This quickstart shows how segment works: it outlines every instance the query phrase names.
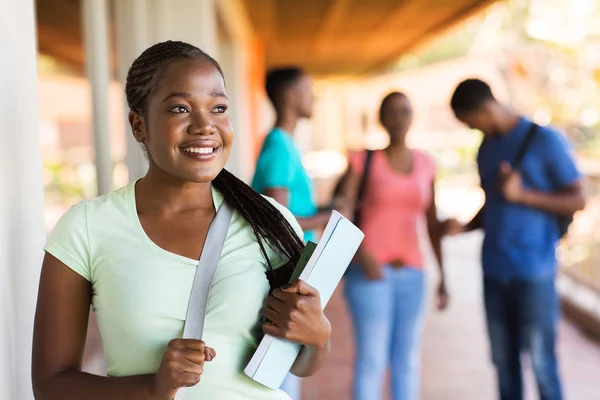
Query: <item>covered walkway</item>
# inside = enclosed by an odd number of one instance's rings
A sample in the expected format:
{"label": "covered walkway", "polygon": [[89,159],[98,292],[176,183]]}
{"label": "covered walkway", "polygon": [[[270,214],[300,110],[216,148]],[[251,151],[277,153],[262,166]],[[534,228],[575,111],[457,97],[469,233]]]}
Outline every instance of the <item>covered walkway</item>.
{"label": "covered walkway", "polygon": [[[447,270],[452,299],[451,307],[446,313],[440,314],[429,303],[425,332],[423,359],[422,400],[495,400],[495,376],[489,360],[481,297],[481,280],[478,251],[482,237],[475,233],[461,237],[448,239],[443,245],[447,256]],[[327,314],[334,324],[333,353],[325,369],[315,377],[305,382],[303,400],[351,399],[351,377],[353,354],[352,334],[343,299],[339,290],[328,307]],[[560,328],[559,351],[562,363],[561,367],[565,388],[565,398],[575,400],[596,400],[600,391],[600,346],[593,342],[567,321],[562,321]],[[528,400],[537,399],[532,374],[528,371],[526,381]],[[430,282],[435,282],[435,271],[430,267]]]}

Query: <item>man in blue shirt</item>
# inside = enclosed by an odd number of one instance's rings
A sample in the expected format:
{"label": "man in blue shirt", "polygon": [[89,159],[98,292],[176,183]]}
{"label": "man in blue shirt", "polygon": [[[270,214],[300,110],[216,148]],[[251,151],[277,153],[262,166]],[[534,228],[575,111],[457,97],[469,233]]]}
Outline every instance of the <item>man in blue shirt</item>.
{"label": "man in blue shirt", "polygon": [[[302,163],[301,156],[293,140],[293,133],[300,118],[311,118],[313,109],[312,79],[301,68],[280,68],[269,71],[266,81],[266,92],[275,109],[277,116],[275,126],[265,139],[257,164],[252,186],[256,191],[272,198],[289,209],[298,221],[305,233],[305,240],[316,241],[314,230],[324,227],[331,216],[331,212],[318,212],[314,197],[313,184]],[[299,380],[292,375],[288,375],[281,388],[294,400],[300,400]]]}
{"label": "man in blue shirt", "polygon": [[471,79],[461,82],[453,94],[451,106],[457,118],[471,128],[483,132],[484,138],[477,157],[481,186],[485,194],[485,204],[474,219],[460,230],[465,231],[481,228],[485,231],[482,255],[485,309],[493,362],[496,367],[501,400],[521,400],[523,395],[520,358],[521,350],[530,352],[541,400],[561,400],[562,393],[555,347],[556,341],[556,327],[559,314],[559,300],[554,281],[557,270],[556,247],[560,234],[557,217],[571,215],[585,206],[580,174],[574,162],[569,143],[560,133],[551,128],[536,126],[517,169],[513,168],[519,152],[524,146],[532,127],[531,121],[496,101],[489,86],[480,80]]}

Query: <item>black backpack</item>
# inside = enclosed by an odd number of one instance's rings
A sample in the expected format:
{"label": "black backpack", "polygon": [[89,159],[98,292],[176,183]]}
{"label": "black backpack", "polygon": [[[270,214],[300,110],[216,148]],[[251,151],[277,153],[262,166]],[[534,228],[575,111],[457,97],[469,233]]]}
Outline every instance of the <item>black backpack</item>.
{"label": "black backpack", "polygon": [[[532,141],[538,130],[539,126],[533,122],[528,133],[521,147],[513,165],[513,168],[517,170],[521,170],[521,165],[524,157],[529,148]],[[565,236],[568,231],[570,225],[573,221],[574,215],[557,215],[556,216],[559,233],[561,238]]]}

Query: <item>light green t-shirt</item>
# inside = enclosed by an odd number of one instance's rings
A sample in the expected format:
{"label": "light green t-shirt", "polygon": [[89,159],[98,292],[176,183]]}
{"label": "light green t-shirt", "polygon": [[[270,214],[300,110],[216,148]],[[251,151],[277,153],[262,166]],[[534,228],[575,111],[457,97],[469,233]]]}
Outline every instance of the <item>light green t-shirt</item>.
{"label": "light green t-shirt", "polygon": [[[98,322],[108,363],[107,375],[114,377],[156,373],[169,341],[182,335],[189,297],[198,261],[166,251],[151,241],[144,231],[137,215],[135,200],[135,184],[133,183],[108,195],[81,202],[70,209],[60,220],[47,241],[45,250],[92,283],[93,291],[92,303]],[[206,364],[201,382],[189,391],[189,400],[222,399],[232,400],[243,399],[280,400],[289,398],[285,393],[269,389],[244,376],[243,369],[258,344],[251,333],[259,318],[269,287],[265,274],[267,267],[251,228],[239,214],[234,212],[210,294],[203,340],[218,353],[216,359]],[[292,225],[300,237],[304,234],[291,213],[273,200],[268,199]],[[287,262],[265,245],[274,268]],[[223,203],[223,196],[213,189],[213,197],[216,209]]]}

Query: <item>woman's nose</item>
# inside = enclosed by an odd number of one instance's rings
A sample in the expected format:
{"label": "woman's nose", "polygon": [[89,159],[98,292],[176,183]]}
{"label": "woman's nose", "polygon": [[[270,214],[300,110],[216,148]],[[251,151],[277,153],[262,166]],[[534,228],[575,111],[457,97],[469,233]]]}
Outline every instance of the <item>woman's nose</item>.
{"label": "woman's nose", "polygon": [[198,135],[211,135],[216,133],[216,129],[215,125],[211,122],[209,117],[205,115],[201,112],[196,112],[198,113],[193,114],[191,123],[188,127],[188,133]]}

